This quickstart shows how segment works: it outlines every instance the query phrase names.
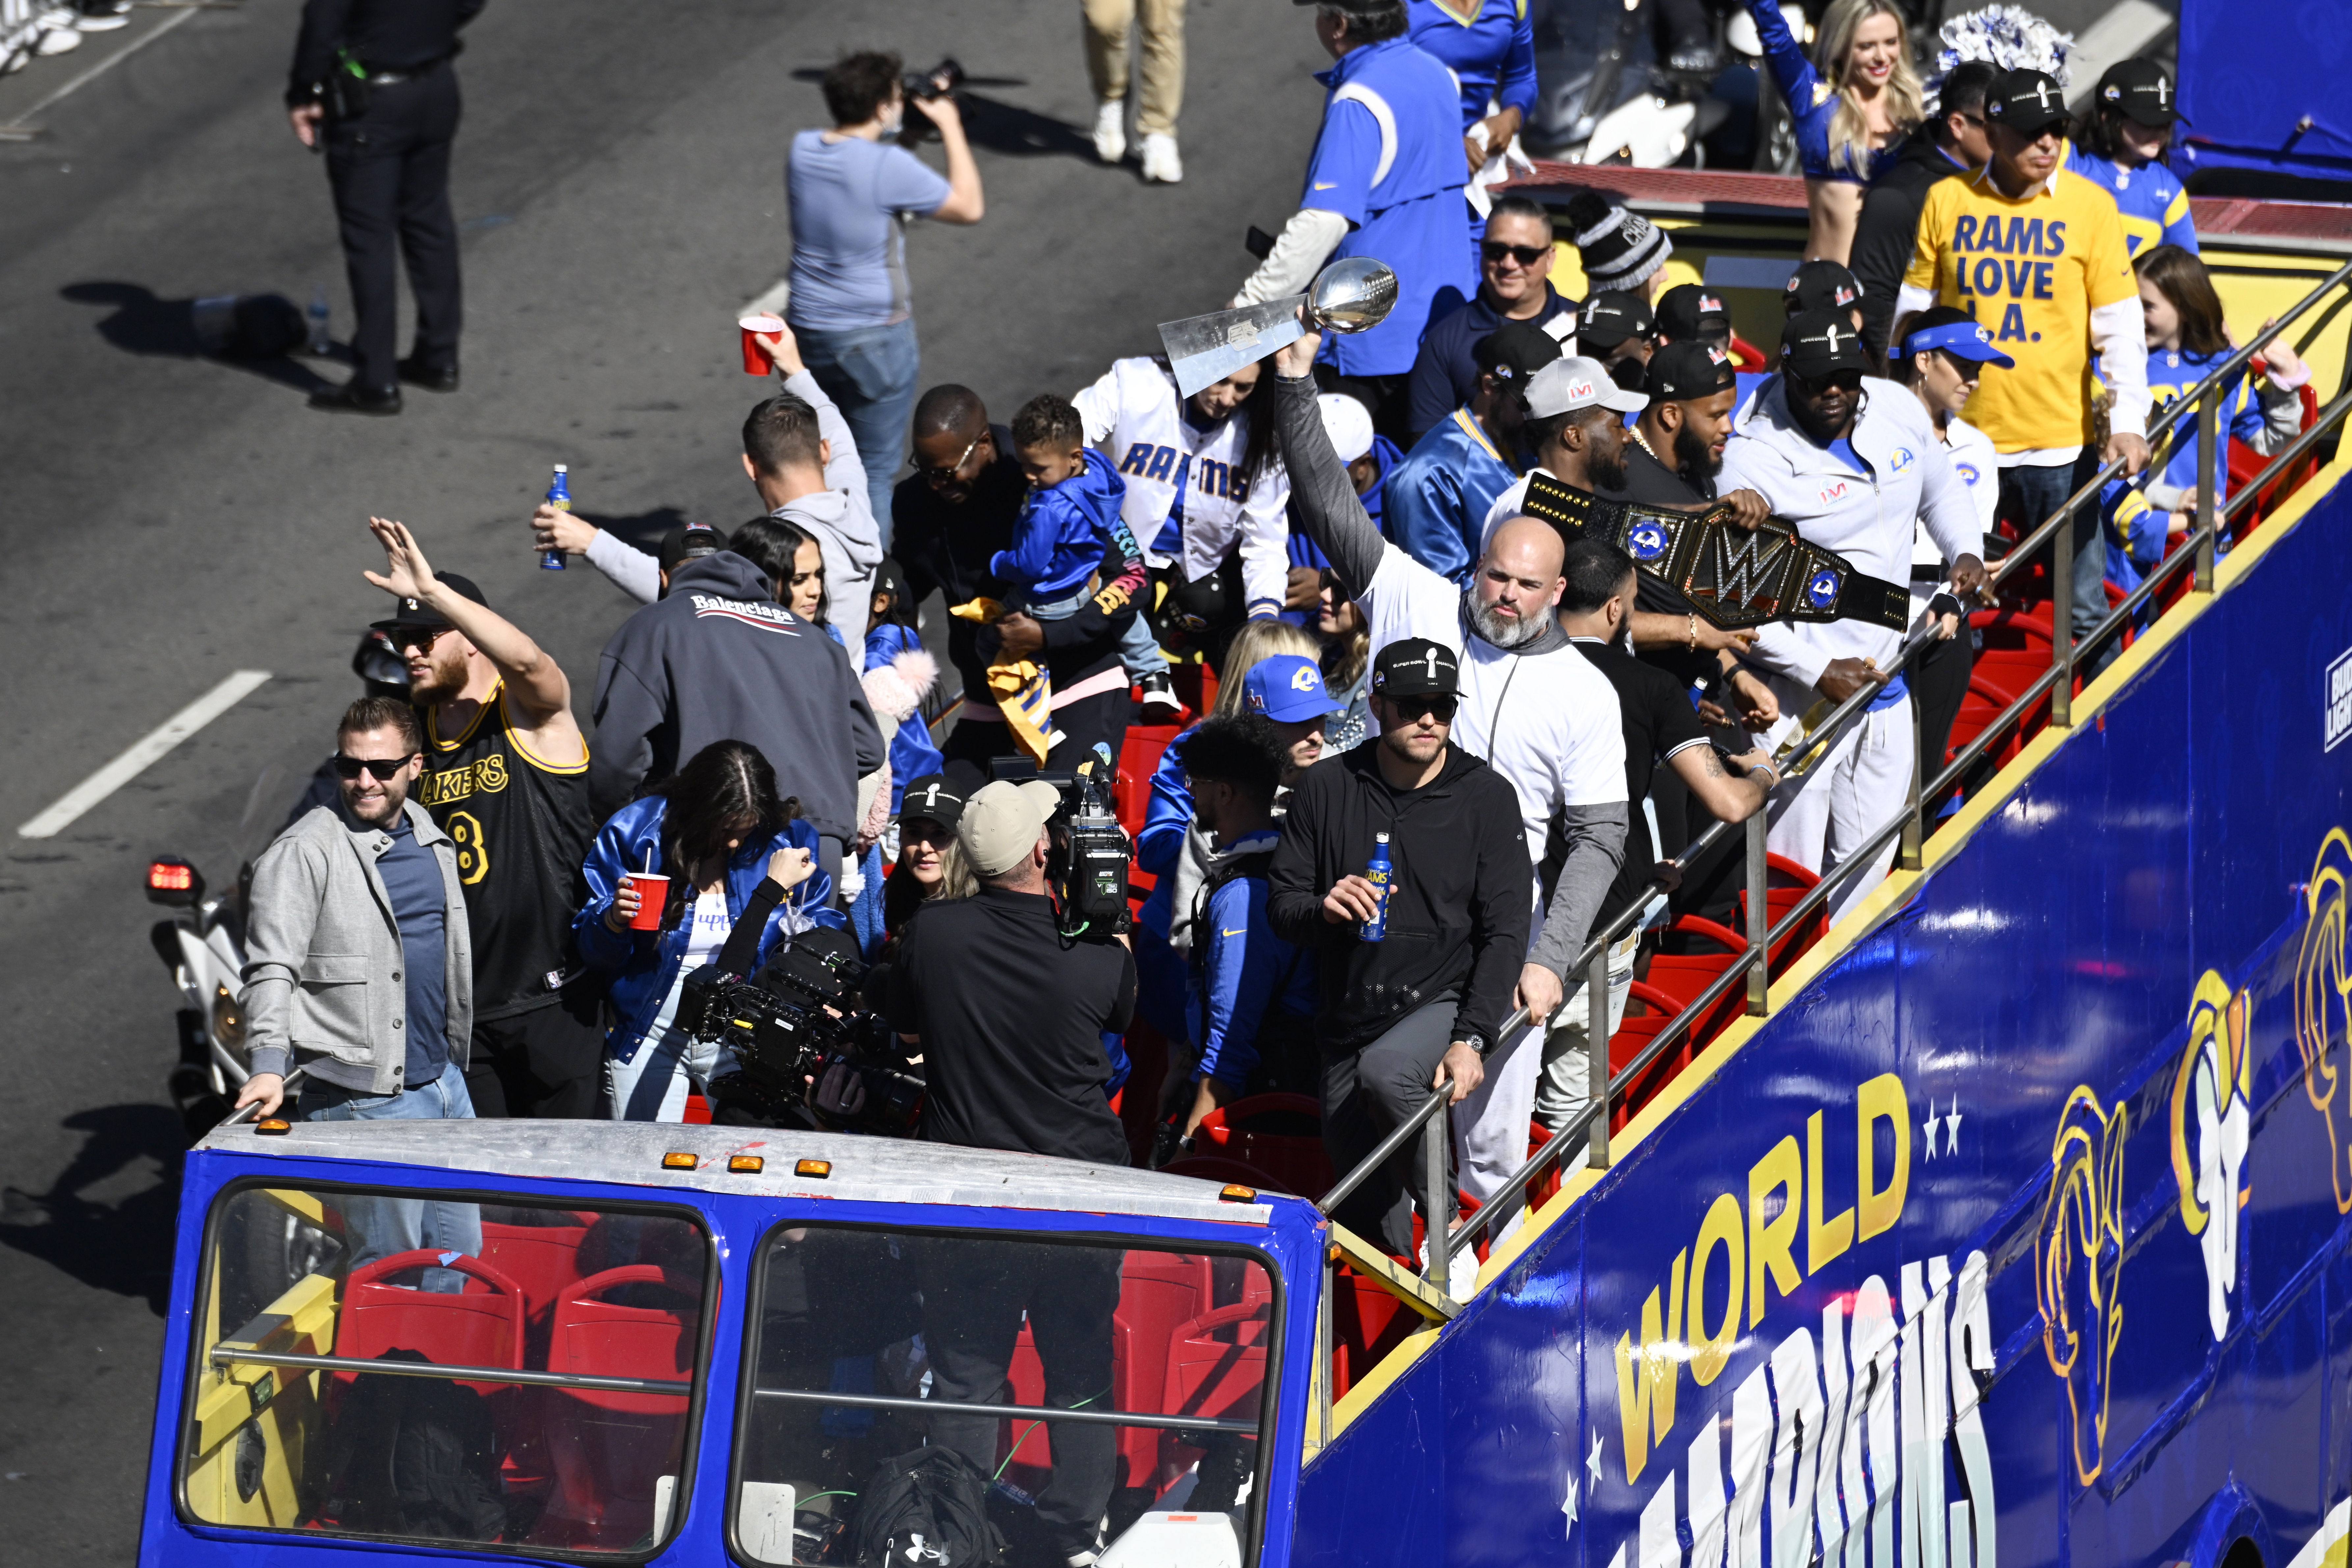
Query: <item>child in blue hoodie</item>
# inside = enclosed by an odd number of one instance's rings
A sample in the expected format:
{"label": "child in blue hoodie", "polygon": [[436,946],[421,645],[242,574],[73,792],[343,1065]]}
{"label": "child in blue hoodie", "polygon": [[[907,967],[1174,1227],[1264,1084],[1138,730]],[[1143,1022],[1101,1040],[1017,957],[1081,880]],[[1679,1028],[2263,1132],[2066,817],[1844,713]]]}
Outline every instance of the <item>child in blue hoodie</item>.
{"label": "child in blue hoodie", "polygon": [[[1073,404],[1054,394],[1034,396],[1015,414],[1011,428],[1015,457],[1031,488],[1015,524],[1012,546],[992,556],[990,573],[1017,587],[1018,607],[1038,621],[1063,620],[1077,614],[1094,590],[1091,582],[1121,521],[1125,482],[1103,456],[1086,446],[1083,419]],[[1135,681],[1165,673],[1166,663],[1145,616],[1139,614],[1129,623],[1121,643],[1122,664]]]}

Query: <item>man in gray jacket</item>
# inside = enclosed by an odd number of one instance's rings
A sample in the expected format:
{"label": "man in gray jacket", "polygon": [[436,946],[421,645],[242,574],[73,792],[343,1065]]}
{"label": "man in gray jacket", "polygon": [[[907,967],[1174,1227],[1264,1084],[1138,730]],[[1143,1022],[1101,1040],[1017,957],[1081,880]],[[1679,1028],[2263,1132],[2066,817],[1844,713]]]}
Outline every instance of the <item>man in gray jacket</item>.
{"label": "man in gray jacket", "polygon": [[788,329],[760,339],[783,384],[783,391],[755,407],[743,426],[743,465],[770,515],[793,524],[817,540],[824,568],[828,617],[852,652],[862,655],[877,566],[886,552],[869,500],[867,475],[849,425],[805,367],[793,334]]}
{"label": "man in gray jacket", "polygon": [[[303,1069],[299,1112],[304,1121],[472,1119],[464,1075],[472,1029],[472,957],[456,845],[408,795],[422,770],[422,733],[412,708],[394,699],[371,696],[351,705],[338,728],[339,803],[314,808],[278,837],[254,866],[243,995],[253,1072],[237,1097],[267,1118],[280,1109],[290,1067]],[[429,1246],[478,1254],[481,1239],[474,1205],[352,1198],[342,1205],[355,1263]],[[429,1269],[426,1287],[456,1289],[456,1277]]]}

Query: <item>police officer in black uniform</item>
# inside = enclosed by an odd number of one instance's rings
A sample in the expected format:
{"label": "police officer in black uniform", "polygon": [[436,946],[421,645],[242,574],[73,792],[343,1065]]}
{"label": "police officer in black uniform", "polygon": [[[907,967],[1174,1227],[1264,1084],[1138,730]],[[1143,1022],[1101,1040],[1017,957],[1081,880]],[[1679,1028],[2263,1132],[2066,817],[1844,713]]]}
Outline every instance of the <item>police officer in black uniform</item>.
{"label": "police officer in black uniform", "polygon": [[368,578],[399,600],[394,616],[376,625],[400,644],[424,731],[425,767],[415,796],[456,844],[472,942],[476,1018],[466,1079],[477,1115],[592,1118],[599,1114],[603,1039],[598,990],[577,960],[570,932],[572,913],[584,901],[583,867],[594,826],[587,794],[588,749],[570,706],[570,686],[562,669],[527,635],[488,608],[473,583],[454,574],[436,576],[405,525],[373,518],[369,525],[386,552],[387,572]]}
{"label": "police officer in black uniform", "polygon": [[[459,116],[459,96],[452,62],[460,47],[456,33],[479,11],[484,0],[306,0],[287,97],[293,131],[307,147],[324,148],[357,319],[352,342],[357,366],[349,384],[312,395],[312,407],[385,416],[400,412],[402,381],[443,393],[456,391],[461,308],[457,232],[447,189],[452,145]],[[413,353],[396,362],[395,237],[407,263],[418,316]]]}

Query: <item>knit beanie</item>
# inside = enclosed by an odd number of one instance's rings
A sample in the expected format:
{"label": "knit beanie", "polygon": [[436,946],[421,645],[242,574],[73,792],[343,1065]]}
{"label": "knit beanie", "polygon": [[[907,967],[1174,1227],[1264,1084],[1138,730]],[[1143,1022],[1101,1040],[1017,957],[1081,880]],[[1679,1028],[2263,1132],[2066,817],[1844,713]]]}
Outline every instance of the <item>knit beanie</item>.
{"label": "knit beanie", "polygon": [[1613,205],[1597,192],[1582,191],[1570,201],[1565,213],[1589,283],[1593,289],[1635,290],[1661,268],[1674,249],[1667,237],[1647,219]]}

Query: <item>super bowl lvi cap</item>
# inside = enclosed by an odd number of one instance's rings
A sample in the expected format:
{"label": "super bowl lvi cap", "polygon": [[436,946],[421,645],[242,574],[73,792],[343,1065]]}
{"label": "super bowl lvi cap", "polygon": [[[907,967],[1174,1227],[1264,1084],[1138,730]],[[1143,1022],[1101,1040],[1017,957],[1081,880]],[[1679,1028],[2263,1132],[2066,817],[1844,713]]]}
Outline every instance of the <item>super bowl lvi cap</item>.
{"label": "super bowl lvi cap", "polygon": [[1402,638],[1386,645],[1374,660],[1372,691],[1386,697],[1451,696],[1458,691],[1458,658],[1452,648],[1427,638]]}

